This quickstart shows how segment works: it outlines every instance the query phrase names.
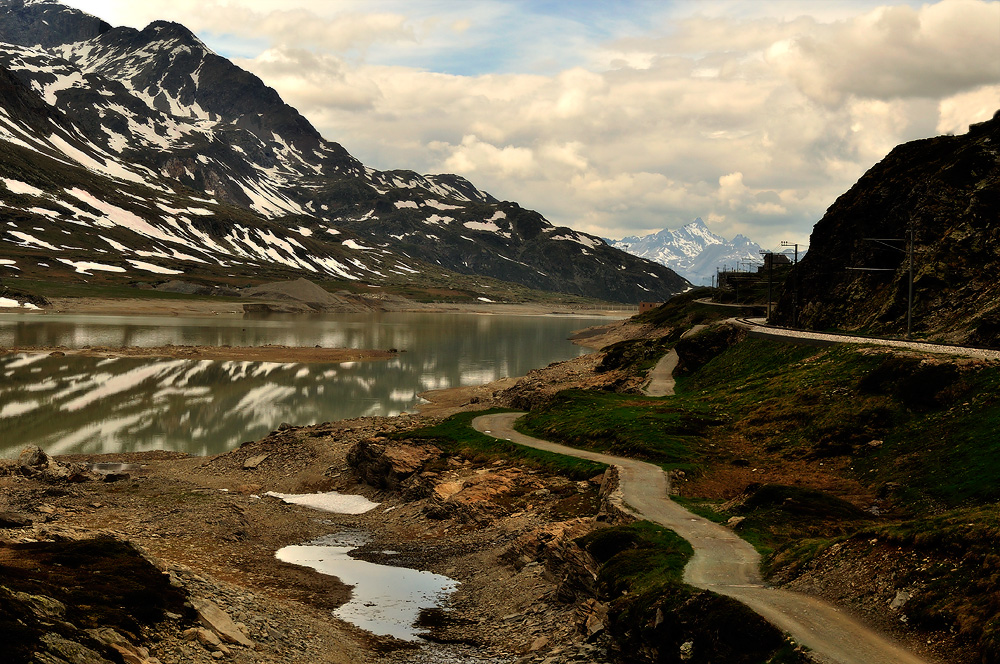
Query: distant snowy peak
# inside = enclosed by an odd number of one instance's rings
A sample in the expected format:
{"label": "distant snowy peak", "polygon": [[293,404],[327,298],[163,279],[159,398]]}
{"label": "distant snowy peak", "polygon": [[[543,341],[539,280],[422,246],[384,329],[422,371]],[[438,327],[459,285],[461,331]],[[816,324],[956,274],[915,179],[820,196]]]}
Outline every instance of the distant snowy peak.
{"label": "distant snowy peak", "polygon": [[695,285],[709,285],[718,268],[737,266],[741,263],[759,263],[761,247],[745,236],[738,235],[730,241],[712,232],[700,217],[693,222],[675,230],[665,229],[657,233],[640,237],[628,237],[615,241],[608,241],[612,246],[626,252],[668,266]]}

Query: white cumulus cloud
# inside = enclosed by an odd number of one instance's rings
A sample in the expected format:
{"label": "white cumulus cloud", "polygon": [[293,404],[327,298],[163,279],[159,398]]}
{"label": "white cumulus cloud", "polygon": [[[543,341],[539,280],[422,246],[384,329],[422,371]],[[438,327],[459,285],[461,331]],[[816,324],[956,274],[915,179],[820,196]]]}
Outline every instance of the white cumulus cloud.
{"label": "white cumulus cloud", "polygon": [[700,216],[724,236],[741,232],[768,246],[784,239],[803,241],[829,205],[897,144],[943,132],[960,133],[1000,109],[1000,1],[986,0],[808,2],[793,0],[778,2],[581,3],[561,14],[549,5],[498,0],[470,0],[460,3],[417,3],[400,0],[244,0],[240,2],[177,0],[169,4],[92,0],[115,11],[104,18],[122,23],[167,18],[184,22],[212,45],[230,46],[246,55],[236,62],[261,77],[332,139],[375,168],[459,173],[496,196],[538,210],[554,222],[612,238],[676,227]]}

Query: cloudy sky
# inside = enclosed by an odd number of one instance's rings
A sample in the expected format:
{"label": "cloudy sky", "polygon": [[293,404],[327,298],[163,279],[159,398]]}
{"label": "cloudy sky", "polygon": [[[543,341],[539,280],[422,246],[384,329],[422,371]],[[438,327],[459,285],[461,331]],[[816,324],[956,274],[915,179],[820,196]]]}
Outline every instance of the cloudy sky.
{"label": "cloudy sky", "polygon": [[1000,1],[966,0],[876,2],[867,0],[197,0],[63,0],[117,25],[143,26],[157,18],[182,22],[213,49],[260,76],[327,136],[373,168],[459,173],[495,196],[542,212],[551,222],[614,238],[676,228],[701,216],[714,231],[729,238],[740,232],[769,247],[783,240],[806,242],[811,228],[833,201],[898,143],[948,132],[958,134],[1000,109]]}

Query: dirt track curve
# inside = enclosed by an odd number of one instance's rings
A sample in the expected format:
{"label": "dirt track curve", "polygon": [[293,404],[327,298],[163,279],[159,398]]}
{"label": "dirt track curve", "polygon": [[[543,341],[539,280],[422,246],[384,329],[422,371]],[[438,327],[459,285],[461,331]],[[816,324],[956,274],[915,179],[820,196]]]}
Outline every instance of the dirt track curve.
{"label": "dirt track curve", "polygon": [[477,417],[472,423],[474,428],[489,435],[531,447],[614,465],[620,467],[621,487],[626,504],[638,516],[669,528],[688,540],[694,549],[694,555],[685,569],[684,580],[689,584],[737,599],[790,635],[799,643],[811,649],[817,660],[834,664],[930,664],[935,661],[918,657],[829,604],[815,598],[785,590],[769,588],[764,585],[759,572],[759,555],[753,547],[726,528],[689,512],[669,499],[669,479],[662,469],[646,462],[575,449],[524,435],[513,429],[513,422],[524,413],[504,413]]}

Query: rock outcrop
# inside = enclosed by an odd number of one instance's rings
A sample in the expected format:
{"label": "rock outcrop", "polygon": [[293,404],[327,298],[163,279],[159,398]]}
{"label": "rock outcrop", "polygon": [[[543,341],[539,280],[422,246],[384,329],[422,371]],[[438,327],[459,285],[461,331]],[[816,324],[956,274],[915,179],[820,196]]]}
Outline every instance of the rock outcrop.
{"label": "rock outcrop", "polygon": [[905,333],[909,283],[908,238],[913,231],[913,333],[951,342],[993,346],[1000,344],[1000,286],[994,277],[1000,254],[1000,226],[997,222],[1000,195],[1000,111],[992,120],[975,125],[963,136],[942,136],[908,143],[895,148],[834,203],[813,230],[807,255],[789,278],[774,316],[777,323],[815,329],[862,329],[881,334]]}
{"label": "rock outcrop", "polygon": [[376,437],[356,443],[347,454],[347,461],[354,469],[361,481],[378,488],[393,491],[399,491],[410,497],[418,498],[427,496],[432,492],[434,483],[422,481],[438,476],[432,471],[422,478],[419,474],[426,464],[441,457],[443,453],[439,448],[429,444],[393,443],[382,437]]}

